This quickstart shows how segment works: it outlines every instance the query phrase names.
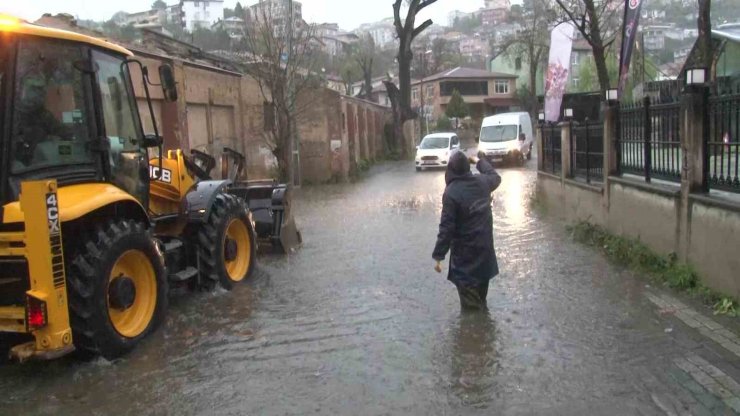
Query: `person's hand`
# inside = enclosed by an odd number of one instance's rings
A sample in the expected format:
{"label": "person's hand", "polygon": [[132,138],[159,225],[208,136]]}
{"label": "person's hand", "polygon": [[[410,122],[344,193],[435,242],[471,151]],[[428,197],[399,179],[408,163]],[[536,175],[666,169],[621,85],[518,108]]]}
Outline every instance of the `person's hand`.
{"label": "person's hand", "polygon": [[441,273],[442,271],[442,261],[436,261],[436,263],[434,267],[434,269],[437,273]]}

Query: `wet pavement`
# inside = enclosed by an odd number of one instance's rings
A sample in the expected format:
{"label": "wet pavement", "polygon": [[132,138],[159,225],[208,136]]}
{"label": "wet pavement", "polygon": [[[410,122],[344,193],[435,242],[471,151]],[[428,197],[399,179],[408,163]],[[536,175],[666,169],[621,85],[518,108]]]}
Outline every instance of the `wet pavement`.
{"label": "wet pavement", "polygon": [[598,252],[571,241],[562,223],[533,213],[529,201],[535,182],[534,160],[524,168],[502,168],[503,184],[494,194],[494,229],[501,274],[492,283],[489,298],[490,314],[460,315],[456,289],[433,269],[431,254],[436,235],[444,183],[444,171],[415,172],[411,162],[392,162],[373,167],[365,179],[356,184],[303,188],[294,209],[305,240],[303,248],[289,257],[263,256],[253,280],[231,292],[181,294],[172,299],[167,323],[129,356],[117,362],[64,359],[48,363],[0,364],[0,414],[171,414],[175,415],[414,414],[585,414],[732,414],[732,407],[694,382],[675,362],[689,355],[698,355],[722,368],[725,375],[740,380],[737,357],[713,344],[647,298],[656,289],[646,287],[646,282],[609,264]]}

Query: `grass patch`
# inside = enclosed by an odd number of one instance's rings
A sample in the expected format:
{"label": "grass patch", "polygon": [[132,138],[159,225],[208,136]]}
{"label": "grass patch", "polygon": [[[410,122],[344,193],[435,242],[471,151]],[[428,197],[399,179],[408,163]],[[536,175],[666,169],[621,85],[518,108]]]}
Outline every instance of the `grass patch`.
{"label": "grass patch", "polygon": [[732,298],[713,291],[701,283],[699,276],[691,266],[679,262],[676,255],[663,256],[656,253],[639,240],[626,238],[613,235],[600,226],[583,222],[576,225],[567,227],[575,241],[595,247],[607,256],[613,262],[631,269],[653,281],[698,297],[707,304],[713,306],[715,313],[736,316],[738,307],[737,301]]}

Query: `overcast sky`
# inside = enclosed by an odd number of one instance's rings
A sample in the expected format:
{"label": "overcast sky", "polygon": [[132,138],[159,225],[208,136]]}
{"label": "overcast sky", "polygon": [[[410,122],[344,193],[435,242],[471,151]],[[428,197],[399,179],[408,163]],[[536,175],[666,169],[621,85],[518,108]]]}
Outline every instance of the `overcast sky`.
{"label": "overcast sky", "polygon": [[[94,0],[0,0],[0,11],[34,21],[44,13],[69,13],[81,19],[106,20],[118,11],[137,12],[148,9],[154,0],[130,0],[124,1]],[[346,30],[354,29],[363,23],[373,22],[392,16],[392,0],[302,0],[304,17],[309,22],[323,23],[324,22],[339,23],[340,27]],[[425,10],[424,18],[431,18],[438,24],[447,24],[447,14],[452,10],[470,11],[477,10],[483,6],[484,0],[440,0]],[[225,0],[225,6],[233,8],[237,0]],[[254,4],[257,0],[242,0],[242,6]],[[165,0],[168,5],[177,4],[178,0]]]}

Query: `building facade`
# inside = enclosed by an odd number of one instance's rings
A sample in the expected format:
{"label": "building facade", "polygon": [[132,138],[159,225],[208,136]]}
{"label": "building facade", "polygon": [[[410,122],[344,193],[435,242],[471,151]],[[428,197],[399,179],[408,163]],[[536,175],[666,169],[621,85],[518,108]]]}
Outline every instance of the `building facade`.
{"label": "building facade", "polygon": [[388,19],[385,19],[379,22],[361,25],[355,33],[359,35],[366,33],[372,37],[376,45],[381,48],[385,48],[394,43],[396,34],[392,17]]}
{"label": "building facade", "polygon": [[507,9],[507,10],[511,9],[511,4],[510,0],[485,0],[484,3],[486,9]]}
{"label": "building facade", "polygon": [[412,107],[418,111],[423,117],[427,115],[429,120],[437,120],[444,115],[452,95],[455,90],[460,92],[470,111],[470,117],[477,121],[489,115],[510,111],[519,106],[516,97],[516,75],[462,67],[442,72],[412,83],[411,99]]}
{"label": "building facade", "polygon": [[245,20],[238,17],[232,16],[233,17],[226,18],[215,23],[212,27],[213,30],[225,30],[228,34],[231,39],[241,39],[244,37],[245,27]]}
{"label": "building facade", "polygon": [[506,22],[508,18],[509,12],[509,8],[493,8],[489,9],[485,9],[481,10],[481,22],[483,26],[491,26]]}
{"label": "building facade", "polygon": [[293,0],[259,0],[259,2],[251,6],[246,10],[247,24],[268,24],[273,26],[276,36],[288,33],[289,29],[296,31],[300,30],[305,23],[303,20],[301,3]]}
{"label": "building facade", "polygon": [[224,15],[224,5],[223,0],[181,0],[180,7],[185,29],[191,31],[199,27],[206,28],[211,28],[219,19],[223,19]]}

